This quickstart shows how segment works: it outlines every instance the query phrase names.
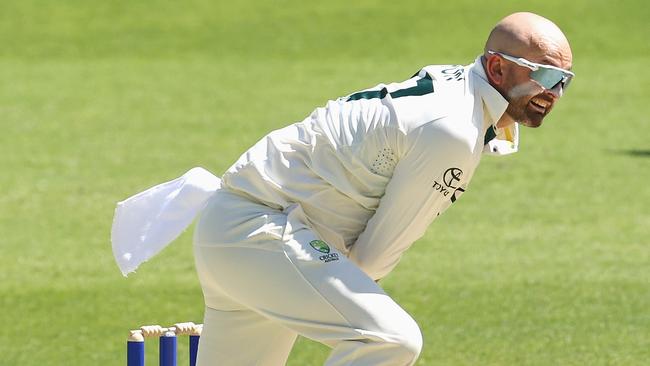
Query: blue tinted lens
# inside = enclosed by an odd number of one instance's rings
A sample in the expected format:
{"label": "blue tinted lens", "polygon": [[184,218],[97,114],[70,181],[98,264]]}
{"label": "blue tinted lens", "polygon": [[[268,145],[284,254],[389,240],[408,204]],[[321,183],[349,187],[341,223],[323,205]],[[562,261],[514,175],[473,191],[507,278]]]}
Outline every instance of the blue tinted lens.
{"label": "blue tinted lens", "polygon": [[571,75],[566,74],[560,70],[553,69],[540,67],[539,69],[531,72],[530,77],[541,85],[547,89],[551,89],[556,86],[559,82],[563,82],[562,88],[566,90],[571,79]]}

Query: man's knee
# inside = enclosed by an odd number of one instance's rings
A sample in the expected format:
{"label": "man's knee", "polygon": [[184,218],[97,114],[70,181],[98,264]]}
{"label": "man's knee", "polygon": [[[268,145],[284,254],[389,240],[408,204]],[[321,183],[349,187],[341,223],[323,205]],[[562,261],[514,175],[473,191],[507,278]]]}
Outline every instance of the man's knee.
{"label": "man's knee", "polygon": [[[400,324],[400,327],[394,327],[389,330],[385,330],[380,340],[374,339],[375,347],[371,346],[370,348],[374,348],[376,351],[375,357],[380,357],[386,365],[413,365],[419,356],[423,346],[423,341],[421,332],[415,321],[411,321]],[[368,352],[375,352],[369,349]]]}
{"label": "man's knee", "polygon": [[404,360],[414,362],[419,356],[423,346],[423,341],[422,334],[417,324],[413,321],[412,323],[404,326],[396,337],[400,353],[403,354]]}
{"label": "man's knee", "polygon": [[367,366],[371,365],[376,366],[410,366],[415,363],[420,353],[422,346],[422,337],[418,327],[412,328],[410,327],[396,332],[394,329],[389,332],[381,332],[381,333],[365,331],[366,340],[359,339],[340,342],[335,348],[326,363],[327,366],[352,365]]}

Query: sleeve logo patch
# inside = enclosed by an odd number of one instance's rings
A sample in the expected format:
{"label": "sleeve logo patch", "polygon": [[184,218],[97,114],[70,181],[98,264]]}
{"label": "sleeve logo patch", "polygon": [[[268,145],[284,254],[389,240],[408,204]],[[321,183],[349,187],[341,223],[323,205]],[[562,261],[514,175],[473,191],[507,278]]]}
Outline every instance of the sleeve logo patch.
{"label": "sleeve logo patch", "polygon": [[319,256],[318,259],[325,263],[339,260],[339,254],[334,252],[330,253],[330,248],[328,244],[321,240],[314,240],[309,243],[311,247],[321,253],[324,253],[324,255]]}

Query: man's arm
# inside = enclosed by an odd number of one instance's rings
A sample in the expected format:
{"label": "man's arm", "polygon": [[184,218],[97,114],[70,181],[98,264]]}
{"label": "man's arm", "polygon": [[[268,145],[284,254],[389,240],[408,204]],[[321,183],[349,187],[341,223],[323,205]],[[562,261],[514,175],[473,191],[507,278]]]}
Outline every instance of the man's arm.
{"label": "man's arm", "polygon": [[466,182],[461,175],[471,166],[472,151],[475,133],[460,131],[454,127],[454,121],[448,118],[443,118],[423,126],[412,132],[413,143],[411,148],[397,165],[377,210],[353,246],[350,252],[350,259],[356,263],[374,280],[381,279],[395,267],[404,251],[416,240],[423,236],[430,223],[463,192],[457,189]]}

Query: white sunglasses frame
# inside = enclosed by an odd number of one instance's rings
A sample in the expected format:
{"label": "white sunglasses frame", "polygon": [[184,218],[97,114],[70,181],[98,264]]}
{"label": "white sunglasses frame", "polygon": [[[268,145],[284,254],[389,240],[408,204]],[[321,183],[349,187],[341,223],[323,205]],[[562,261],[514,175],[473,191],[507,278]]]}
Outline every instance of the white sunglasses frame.
{"label": "white sunglasses frame", "polygon": [[[546,89],[550,90],[555,88],[559,84],[561,84],[563,90],[566,90],[572,78],[576,75],[571,71],[554,66],[550,65],[541,64],[530,61],[524,58],[511,56],[497,51],[488,50],[488,54],[496,55],[500,56],[507,60],[515,63],[521,66],[526,67],[533,71],[537,71],[541,68],[550,69],[559,71],[563,73],[563,77],[552,87],[548,88],[540,83],[540,85]],[[534,79],[533,80],[539,83],[540,82]]]}

